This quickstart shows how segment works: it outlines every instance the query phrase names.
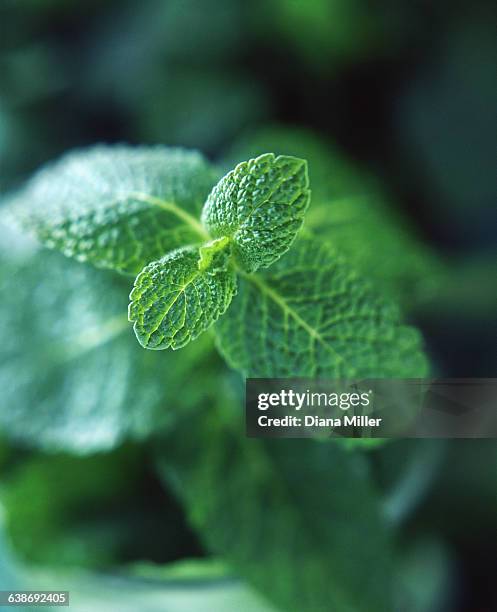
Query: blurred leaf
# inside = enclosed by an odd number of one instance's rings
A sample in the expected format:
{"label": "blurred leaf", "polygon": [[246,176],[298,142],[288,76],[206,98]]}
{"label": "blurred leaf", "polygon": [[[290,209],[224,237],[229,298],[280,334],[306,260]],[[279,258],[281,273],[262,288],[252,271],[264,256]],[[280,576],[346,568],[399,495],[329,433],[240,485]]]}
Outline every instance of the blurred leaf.
{"label": "blurred leaf", "polygon": [[174,248],[205,239],[205,233],[197,218],[206,197],[216,178],[216,172],[198,152],[162,147],[148,147],[99,146],[70,153],[57,162],[39,171],[20,194],[14,197],[9,210],[46,246],[59,250],[67,256],[92,263],[98,267],[108,268],[127,273],[137,273],[149,262],[159,258]]}
{"label": "blurred leaf", "polygon": [[5,463],[6,463],[9,456],[9,449],[3,436],[1,434],[0,437],[0,474],[2,470]]}
{"label": "blurred leaf", "polygon": [[60,589],[61,584],[70,591],[70,612],[137,612],[215,612],[277,612],[256,593],[242,582],[234,578],[217,578],[210,575],[209,561],[205,561],[203,572],[199,570],[197,580],[190,577],[178,577],[160,580],[150,578],[142,579],[124,575],[112,575],[77,572],[30,572],[30,583],[41,589]]}
{"label": "blurred leaf", "polygon": [[221,67],[217,71],[209,67],[190,68],[191,67],[169,67],[162,72],[150,83],[146,94],[139,92],[139,98],[129,101],[130,131],[134,140],[148,142],[163,142],[174,145],[199,148],[208,152],[216,152],[238,135],[241,126],[248,126],[264,119],[267,114],[269,104],[264,87],[241,68]]}
{"label": "blurred leaf", "polygon": [[11,470],[0,486],[0,500],[5,508],[6,529],[10,540],[18,555],[25,561],[54,565],[79,564],[97,566],[114,562],[126,532],[110,521],[102,521],[100,528],[92,515],[97,507],[102,508],[112,503],[116,506],[132,489],[140,468],[140,456],[136,449],[120,449],[117,453],[80,458],[67,455],[33,456]]}
{"label": "blurred leaf", "polygon": [[436,295],[439,280],[444,271],[444,265],[433,252],[407,230],[403,219],[394,212],[375,192],[368,195],[332,200],[319,207],[311,207],[309,213],[308,226],[336,247],[359,270],[369,275],[377,282],[378,286],[400,300],[406,310],[410,310],[417,302],[421,303]]}
{"label": "blurred leaf", "polygon": [[233,578],[232,573],[223,561],[212,559],[183,559],[183,560],[165,565],[154,564],[143,562],[139,562],[127,567],[132,577],[139,577],[147,579],[162,580],[174,580],[193,581],[210,579]]}
{"label": "blurred leaf", "polygon": [[93,105],[111,102],[125,114],[128,137],[137,142],[162,142],[166,144],[195,147],[212,153],[235,137],[240,128],[261,119],[267,113],[267,89],[250,71],[244,57],[249,43],[250,27],[245,4],[237,0],[144,0],[138,9],[133,3],[120,6],[99,21],[89,53],[82,58],[85,64],[83,96]]}
{"label": "blurred leaf", "polygon": [[[411,439],[393,440],[376,454],[374,458],[377,470],[376,474],[379,485],[384,492],[383,507],[385,517],[394,525],[399,526],[407,521],[412,514],[417,510],[429,493],[431,488],[439,473],[446,449],[446,441],[435,439]],[[399,408],[405,409],[404,403],[399,401]]]}
{"label": "blurred leaf", "polygon": [[384,445],[389,440],[382,438],[333,438],[333,442],[338,444],[344,448],[353,451],[360,449],[366,451],[370,450],[374,450]]}
{"label": "blurred leaf", "polygon": [[488,328],[496,318],[497,312],[497,285],[495,281],[497,266],[497,251],[495,248],[477,252],[453,259],[450,266],[439,276],[436,290],[423,303],[419,304],[419,310],[422,315],[438,322],[438,326],[447,325],[448,320],[452,321],[455,328],[460,329],[461,321],[470,321],[479,322]]}
{"label": "blurred leaf", "polygon": [[[246,22],[242,3],[236,0],[169,0],[166,4],[161,0],[145,0],[140,3],[139,10],[134,2],[122,5],[106,14],[101,14],[99,23],[94,33],[95,39],[90,58],[91,73],[87,75],[89,82],[89,96],[95,91],[106,94],[110,91],[117,91],[120,98],[131,99],[138,103],[143,91],[150,93],[150,87],[163,85],[161,80],[168,77],[173,69],[179,67],[186,74],[192,67],[199,66],[199,79],[201,70],[231,63],[242,49],[246,33]],[[212,29],[215,25],[217,35],[212,37]],[[138,79],[141,88],[133,87]],[[148,99],[148,108],[152,100]]]}
{"label": "blurred leaf", "polygon": [[17,556],[23,563],[60,568],[74,566],[93,568],[112,568],[142,559],[161,564],[166,564],[184,556],[196,556],[204,554],[198,541],[186,524],[182,510],[168,492],[161,488],[149,467],[146,447],[127,444],[111,452],[82,457],[60,453],[48,455],[18,453],[16,460],[11,462],[0,483],[0,505],[4,503],[7,534]]}
{"label": "blurred leaf", "polygon": [[54,48],[46,44],[32,43],[12,50],[4,54],[0,62],[0,93],[3,101],[13,108],[17,108],[31,104],[35,104],[54,95],[65,87],[67,78],[62,62],[62,58],[56,54]]}
{"label": "blurred leaf", "polygon": [[415,543],[410,545],[402,556],[397,587],[397,609],[403,612],[448,612],[455,609],[455,602],[450,600],[451,574],[451,565],[449,556],[443,544],[435,540],[425,539],[419,539]]}
{"label": "blurred leaf", "polygon": [[[12,590],[17,588],[21,588],[22,582],[20,577],[18,568],[13,559],[10,549],[7,544],[4,532],[4,523],[3,508],[0,504],[0,590]],[[21,612],[26,609],[22,608]]]}
{"label": "blurred leaf", "polygon": [[361,455],[342,450],[338,446],[305,440],[258,440],[245,438],[240,428],[240,417],[229,408],[229,417],[214,410],[198,414],[194,421],[184,421],[184,427],[161,443],[159,468],[164,478],[174,487],[185,504],[191,521],[214,553],[223,557],[238,572],[283,610],[301,612],[336,609],[342,612],[384,612],[390,609],[390,557],[389,538],[379,512],[376,495],[369,481],[367,467]]}
{"label": "blurred leaf", "polygon": [[371,288],[369,284],[356,275],[335,251],[315,238],[297,239],[290,251],[266,271],[255,275],[245,275],[240,279],[238,293],[229,309],[217,323],[215,328],[219,349],[230,365],[249,377],[321,377],[344,378],[419,377],[425,375],[428,367],[422,348],[420,336],[415,329],[401,325],[399,311],[395,304],[384,299]]}
{"label": "blurred leaf", "polygon": [[[114,447],[125,439],[143,439],[172,424],[177,412],[195,405],[208,387],[210,378],[207,374],[205,383],[198,382],[205,371],[195,364],[211,350],[211,340],[207,336],[184,351],[179,360],[176,355],[145,351],[137,344],[126,316],[129,289],[122,279],[69,260],[54,252],[31,250],[14,254],[11,245],[0,251],[0,283],[2,295],[0,326],[3,341],[0,350],[0,383],[3,405],[0,411],[0,428],[7,435],[26,444],[49,450],[67,450],[78,453],[87,453]],[[196,367],[197,384],[184,386],[192,367]]]}
{"label": "blurred leaf", "polygon": [[[260,13],[266,15],[264,22],[258,14],[253,17],[258,20],[262,29],[271,37],[277,36],[284,41],[285,45],[295,49],[311,68],[319,72],[326,72],[337,63],[365,57],[372,54],[384,45],[389,34],[382,23],[381,7],[370,8],[364,0],[270,0],[263,3],[263,10],[259,3],[254,3]],[[271,24],[270,31],[267,24]]]}

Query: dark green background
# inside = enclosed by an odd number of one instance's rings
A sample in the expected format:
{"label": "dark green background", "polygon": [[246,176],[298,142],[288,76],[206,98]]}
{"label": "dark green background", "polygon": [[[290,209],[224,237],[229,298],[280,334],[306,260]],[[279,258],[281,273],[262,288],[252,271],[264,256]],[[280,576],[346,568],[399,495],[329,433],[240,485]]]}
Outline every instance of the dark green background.
{"label": "dark green background", "polygon": [[[131,1],[3,0],[0,9],[0,191],[6,195],[40,165],[72,148],[100,142],[159,143],[199,148],[214,160],[228,159],[238,141],[267,124],[277,123],[311,129],[381,181],[418,234],[458,272],[437,305],[418,310],[413,317],[424,333],[437,370],[448,376],[496,376],[497,367],[497,177],[494,166],[497,117],[495,6],[493,2],[324,0],[151,0]],[[9,529],[20,559],[46,566],[68,563],[105,569],[141,559],[159,563],[206,554],[171,495],[161,487],[150,465],[148,448],[127,445],[108,455],[84,458],[43,454],[0,443],[4,501],[15,517]],[[447,445],[433,484],[406,526],[406,542],[426,538],[444,542],[449,578],[445,590],[448,610],[473,612],[497,607],[495,584],[497,485],[497,451],[493,441],[455,441]],[[394,443],[372,459],[380,465],[394,463],[400,443]],[[64,495],[56,497],[53,482],[64,483]],[[430,552],[426,564],[438,554]]]}

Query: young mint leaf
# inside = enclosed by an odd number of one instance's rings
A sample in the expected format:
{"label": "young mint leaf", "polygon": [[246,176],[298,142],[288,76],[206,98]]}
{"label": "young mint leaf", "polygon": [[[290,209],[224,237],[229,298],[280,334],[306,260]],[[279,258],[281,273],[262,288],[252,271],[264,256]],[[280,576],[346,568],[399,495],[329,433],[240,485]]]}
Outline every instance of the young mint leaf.
{"label": "young mint leaf", "polygon": [[[223,168],[232,168],[241,161],[255,157],[271,150],[277,155],[283,153],[307,160],[310,184],[312,185],[312,204],[309,213],[322,202],[327,202],[344,196],[353,194],[364,188],[365,178],[345,156],[328,141],[309,130],[300,127],[275,124],[266,124],[255,130],[251,130],[238,139],[227,155],[223,163]],[[309,219],[306,215],[306,227]]]}
{"label": "young mint leaf", "polygon": [[365,457],[359,453],[352,453],[336,445],[307,440],[267,440],[246,438],[232,404],[217,411],[214,403],[209,411],[197,411],[193,428],[191,420],[182,419],[173,435],[167,436],[160,446],[159,465],[160,473],[169,486],[174,487],[187,509],[189,518],[212,553],[223,558],[237,572],[281,610],[288,612],[338,611],[343,612],[384,612],[392,610],[391,545],[388,529],[382,516],[378,496],[370,480]]}
{"label": "young mint leaf", "polygon": [[[129,290],[128,283],[108,272],[91,268],[65,258],[58,253],[40,249],[15,254],[0,247],[0,336],[0,385],[2,397],[0,412],[0,433],[24,444],[52,451],[61,450],[82,454],[110,449],[128,439],[142,440],[173,424],[179,412],[188,410],[200,400],[211,377],[210,369],[214,354],[208,336],[186,348],[179,361],[171,355],[144,350],[137,344],[126,317]],[[196,385],[183,385],[192,368],[196,368]],[[207,355],[206,365],[199,369],[199,361]]]}
{"label": "young mint leaf", "polygon": [[285,152],[306,159],[309,166],[309,176],[312,187],[312,205],[306,215],[305,227],[333,245],[363,275],[376,283],[379,289],[386,292],[399,301],[404,309],[410,311],[419,303],[430,297],[438,287],[445,273],[445,264],[430,247],[417,233],[376,179],[325,140],[310,131],[301,128],[270,125],[249,133],[238,142],[230,153],[224,165],[230,167],[241,160],[250,158],[268,151],[279,153]]}
{"label": "young mint leaf", "polygon": [[12,202],[12,211],[21,221],[44,245],[62,252],[67,256],[125,273],[138,273],[146,264],[173,249],[187,244],[205,241],[206,233],[197,219],[202,206],[217,177],[213,169],[199,153],[160,146],[152,147],[98,146],[92,148],[73,152],[38,172],[23,191]]}
{"label": "young mint leaf", "polygon": [[151,349],[181,348],[211,326],[227,309],[236,291],[236,274],[229,267],[229,251],[224,248],[228,239],[219,239],[199,249],[195,247],[186,247],[179,249],[148,265],[144,269],[137,277],[130,296],[129,321],[134,323],[134,330],[137,338],[143,347]]}
{"label": "young mint leaf", "polygon": [[374,292],[331,248],[315,239],[306,237],[298,240],[287,255],[262,274],[240,277],[238,294],[227,314],[216,325],[218,345],[223,355],[233,367],[252,377],[292,377],[296,376],[346,378],[361,377],[423,377],[427,371],[427,363],[422,351],[420,336],[415,329],[401,325],[397,307]]}
{"label": "young mint leaf", "polygon": [[288,250],[302,224],[304,215],[309,204],[310,194],[306,161],[298,158],[268,153],[240,164],[219,181],[210,194],[202,212],[203,223],[214,238],[227,236],[232,240],[234,254],[240,266],[247,272],[252,272],[261,267],[267,267]]}

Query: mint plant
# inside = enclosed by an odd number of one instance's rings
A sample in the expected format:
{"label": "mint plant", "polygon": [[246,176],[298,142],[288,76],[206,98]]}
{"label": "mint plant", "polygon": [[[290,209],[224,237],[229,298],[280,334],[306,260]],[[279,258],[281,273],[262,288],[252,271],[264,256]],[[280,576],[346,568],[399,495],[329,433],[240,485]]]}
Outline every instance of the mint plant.
{"label": "mint plant", "polygon": [[4,298],[0,329],[4,338],[0,380],[10,410],[0,411],[0,425],[8,436],[48,451],[63,450],[82,455],[112,449],[127,440],[153,441],[160,478],[176,493],[207,549],[221,558],[280,610],[305,612],[332,609],[348,612],[383,612],[392,608],[394,541],[365,457],[334,441],[266,441],[245,439],[240,420],[241,377],[224,369],[223,361],[246,377],[421,377],[428,369],[419,332],[403,322],[401,310],[387,290],[340,243],[341,224],[324,224],[329,195],[325,170],[312,199],[308,174],[314,172],[303,157],[261,152],[223,174],[198,152],[159,147],[100,146],[71,153],[39,172],[7,205],[8,216],[37,240],[0,246],[0,282]]}
{"label": "mint plant", "polygon": [[370,287],[333,248],[308,232],[294,243],[310,201],[310,193],[306,160],[269,153],[239,164],[212,186],[216,172],[200,154],[162,147],[136,148],[102,147],[74,153],[38,174],[11,209],[43,244],[70,257],[127,274],[140,270],[130,295],[129,318],[139,342],[148,349],[180,349],[220,320],[215,329],[218,348],[231,366],[250,376],[321,376],[340,377],[421,376],[427,371],[419,336],[414,329],[402,325],[398,308]]}

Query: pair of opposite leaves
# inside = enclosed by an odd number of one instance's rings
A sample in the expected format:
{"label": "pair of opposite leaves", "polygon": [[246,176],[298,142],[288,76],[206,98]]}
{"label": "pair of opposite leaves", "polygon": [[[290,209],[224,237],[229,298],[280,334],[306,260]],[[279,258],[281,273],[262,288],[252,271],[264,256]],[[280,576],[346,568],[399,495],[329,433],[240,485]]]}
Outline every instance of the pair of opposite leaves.
{"label": "pair of opposite leaves", "polygon": [[[164,147],[100,147],[68,154],[63,159],[39,172],[12,204],[13,212],[47,246],[79,260],[137,276],[128,314],[140,343],[147,348],[180,348],[199,335],[226,311],[239,286],[235,305],[220,319],[216,332],[219,349],[232,367],[250,376],[325,376],[332,377],[425,376],[427,367],[418,332],[401,324],[399,309],[372,289],[330,246],[312,237],[299,239],[284,258],[301,225],[310,197],[306,161],[297,158],[267,154],[240,164],[217,183],[219,176],[199,153]],[[258,268],[269,268],[256,274]]]}
{"label": "pair of opposite leaves", "polygon": [[237,289],[237,274],[253,273],[260,268],[269,266],[288,250],[300,227],[310,199],[306,161],[294,157],[267,154],[240,164],[219,181],[206,200],[201,216],[207,242],[198,246],[186,246],[175,250],[146,266],[136,279],[134,287],[130,295],[129,320],[133,322],[136,335],[142,346],[152,349],[181,348],[213,324],[228,308]]}
{"label": "pair of opposite leaves", "polygon": [[198,152],[160,147],[99,146],[89,150],[71,153],[38,173],[21,196],[20,206],[13,206],[15,212],[46,246],[60,250],[67,256],[125,273],[139,273],[130,296],[129,319],[142,346],[152,349],[181,348],[208,328],[225,312],[237,290],[237,273],[251,273],[274,262],[289,248],[301,225],[310,197],[306,161],[294,157],[266,154],[239,165],[216,183],[217,174]]}

